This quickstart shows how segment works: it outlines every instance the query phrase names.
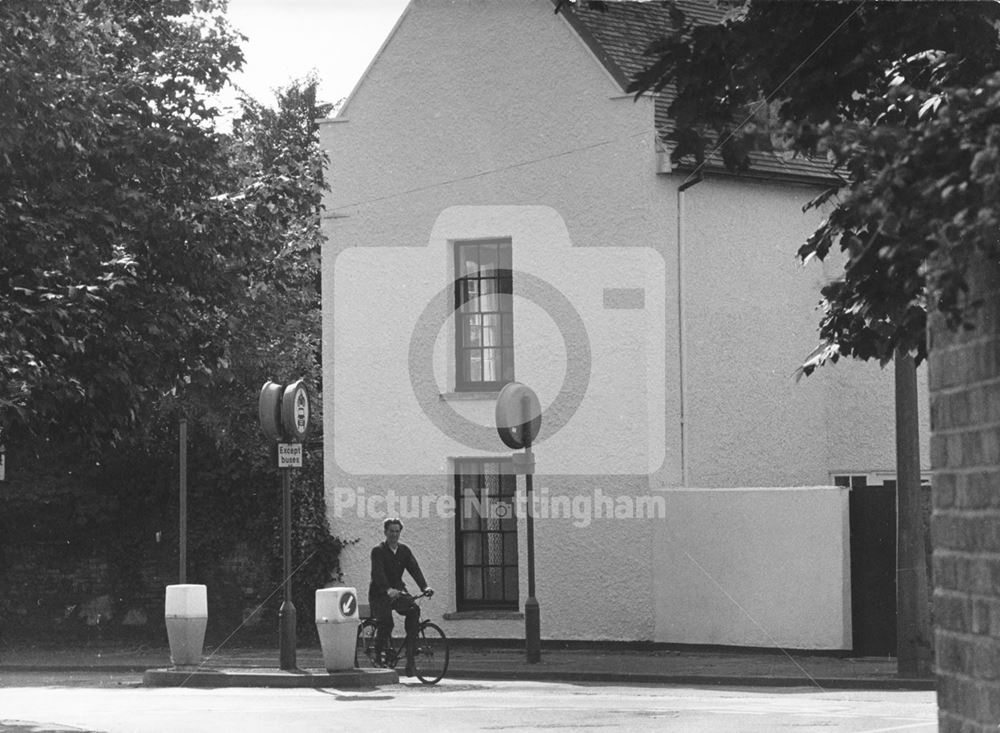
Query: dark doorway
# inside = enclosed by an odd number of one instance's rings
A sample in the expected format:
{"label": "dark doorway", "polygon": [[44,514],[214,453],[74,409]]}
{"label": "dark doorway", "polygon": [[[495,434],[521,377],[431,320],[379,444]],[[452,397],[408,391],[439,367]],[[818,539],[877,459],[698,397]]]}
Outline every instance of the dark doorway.
{"label": "dark doorway", "polygon": [[853,651],[858,656],[896,656],[896,495],[894,482],[887,482],[888,486],[854,486],[850,492],[849,506]]}

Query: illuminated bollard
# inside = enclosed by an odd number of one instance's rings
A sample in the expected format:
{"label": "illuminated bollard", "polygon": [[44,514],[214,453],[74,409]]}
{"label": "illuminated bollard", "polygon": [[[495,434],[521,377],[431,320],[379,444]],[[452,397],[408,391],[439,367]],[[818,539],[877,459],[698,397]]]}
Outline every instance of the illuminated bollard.
{"label": "illuminated bollard", "polygon": [[203,645],[207,623],[207,589],[206,585],[190,584],[180,584],[166,586],[165,611],[165,618],[172,662],[174,666],[197,665],[201,663]]}
{"label": "illuminated bollard", "polygon": [[315,621],[322,650],[325,668],[330,672],[354,669],[354,654],[359,620],[356,589],[351,587],[335,587],[317,590],[315,594]]}

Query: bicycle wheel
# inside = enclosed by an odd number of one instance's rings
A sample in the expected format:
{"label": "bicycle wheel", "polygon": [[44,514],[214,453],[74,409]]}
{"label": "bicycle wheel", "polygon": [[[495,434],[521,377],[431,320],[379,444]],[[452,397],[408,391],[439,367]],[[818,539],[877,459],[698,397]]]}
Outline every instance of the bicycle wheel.
{"label": "bicycle wheel", "polygon": [[442,679],[446,673],[449,661],[449,649],[448,642],[443,631],[435,624],[428,621],[421,625],[416,646],[414,662],[418,679],[425,684],[434,684]]}
{"label": "bicycle wheel", "polygon": [[377,666],[375,656],[375,625],[369,621],[363,621],[358,627],[355,651],[354,666],[357,668],[372,668]]}

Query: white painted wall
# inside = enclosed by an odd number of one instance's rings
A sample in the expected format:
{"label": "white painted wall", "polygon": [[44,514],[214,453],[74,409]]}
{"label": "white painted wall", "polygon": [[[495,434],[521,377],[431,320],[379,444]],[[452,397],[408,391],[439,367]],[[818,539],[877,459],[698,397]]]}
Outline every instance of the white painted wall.
{"label": "white painted wall", "polygon": [[[814,345],[821,269],[802,271],[793,252],[818,220],[798,214],[809,188],[711,178],[686,193],[682,226],[678,228],[677,176],[657,176],[652,104],[625,95],[547,0],[415,0],[341,115],[320,128],[330,159],[323,260],[325,472],[335,534],[360,541],[343,553],[344,580],[366,593],[369,549],[381,539],[381,503],[359,509],[358,498],[454,496],[451,459],[495,453],[501,446],[476,443],[492,426],[493,400],[454,397],[453,326],[444,307],[436,329],[413,331],[422,313],[453,277],[451,247],[456,239],[510,237],[516,269],[543,279],[564,295],[585,323],[593,364],[588,383],[565,379],[567,345],[552,315],[558,297],[515,298],[516,378],[534,386],[546,407],[563,386],[582,395],[576,414],[548,415],[546,427],[564,417],[566,426],[538,446],[536,488],[571,497],[665,495],[673,503],[666,520],[539,521],[535,544],[543,637],[766,645],[758,634],[708,593],[682,565],[661,561],[672,540],[724,579],[736,599],[760,588],[753,614],[783,646],[842,648],[849,631],[845,574],[823,572],[809,588],[827,602],[826,611],[788,618],[789,608],[765,608],[767,595],[784,604],[790,564],[808,556],[825,569],[842,566],[846,538],[839,492],[744,492],[745,487],[827,485],[831,470],[870,471],[892,466],[891,384],[873,368],[840,364],[796,384],[791,373]],[[455,611],[455,523],[436,510],[406,518],[403,541],[412,544],[438,594],[428,607],[433,615]],[[453,636],[521,638],[524,621],[516,618],[448,620]],[[440,430],[416,395],[428,395],[474,424],[463,431]],[[603,308],[607,287],[644,288],[645,309],[622,311]],[[739,553],[720,540],[736,517],[755,552]],[[528,596],[524,523],[519,527],[521,600]],[[432,375],[411,368],[412,349],[432,356]],[[686,470],[687,485],[742,489],[728,493],[680,492]]]}
{"label": "white painted wall", "polygon": [[653,541],[653,567],[656,589],[656,641],[806,649],[851,649],[850,562],[848,535],[848,491],[834,487],[784,488],[676,490],[668,493],[669,509],[667,521],[657,526]]}

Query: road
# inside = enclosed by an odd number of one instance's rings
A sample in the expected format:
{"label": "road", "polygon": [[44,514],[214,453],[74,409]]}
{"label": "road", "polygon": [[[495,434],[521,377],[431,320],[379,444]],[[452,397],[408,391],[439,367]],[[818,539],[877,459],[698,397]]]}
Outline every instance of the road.
{"label": "road", "polygon": [[141,687],[137,675],[91,675],[79,673],[58,680],[54,675],[0,674],[0,731],[34,733],[94,731],[110,733],[238,732],[359,730],[370,731],[596,731],[603,733],[634,730],[769,733],[784,731],[806,731],[874,733],[927,733],[937,730],[935,693],[916,691],[819,691],[814,688],[700,688],[642,685],[566,684],[562,683],[445,681],[433,687],[407,682],[374,690],[292,689],[235,688],[211,690]]}

